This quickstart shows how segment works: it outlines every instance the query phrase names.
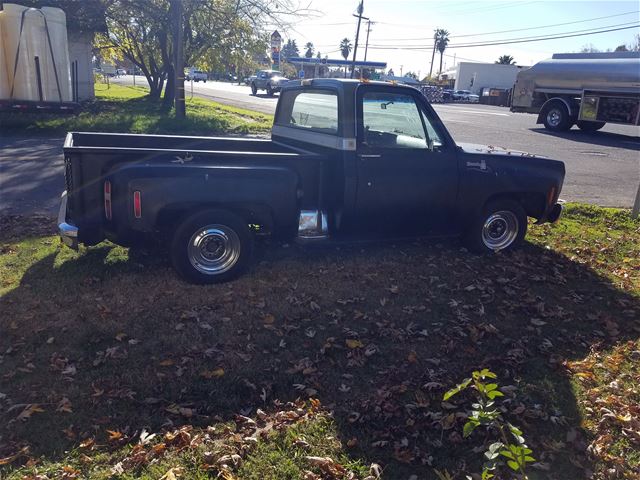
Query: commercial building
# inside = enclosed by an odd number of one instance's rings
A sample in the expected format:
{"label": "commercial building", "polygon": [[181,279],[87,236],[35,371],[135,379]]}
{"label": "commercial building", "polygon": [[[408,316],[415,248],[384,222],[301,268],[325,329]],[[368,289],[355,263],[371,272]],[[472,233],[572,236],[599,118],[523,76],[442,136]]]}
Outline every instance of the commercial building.
{"label": "commercial building", "polygon": [[514,65],[506,65],[491,63],[459,62],[455,68],[455,71],[450,71],[446,72],[448,80],[455,79],[454,90],[468,90],[477,95],[481,95],[484,88],[505,89],[511,89],[515,83],[518,72],[529,67]]}

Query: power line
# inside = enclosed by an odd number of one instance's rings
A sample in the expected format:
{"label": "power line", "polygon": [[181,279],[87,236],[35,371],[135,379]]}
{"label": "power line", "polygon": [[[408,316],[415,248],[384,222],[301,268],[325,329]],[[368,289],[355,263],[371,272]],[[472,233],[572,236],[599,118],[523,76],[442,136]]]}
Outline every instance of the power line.
{"label": "power line", "polygon": [[[635,25],[639,22],[636,21],[632,22],[627,22],[623,23],[597,27],[592,27],[585,29],[561,32],[539,35],[501,39],[488,40],[465,43],[465,45],[483,44],[486,43],[519,40],[533,40],[539,38],[545,38],[549,36],[572,34],[587,32],[609,28],[613,28],[632,25]],[[409,46],[420,47],[424,45],[421,42],[420,44],[408,45],[402,45],[405,46]],[[449,48],[461,44],[450,44]],[[387,46],[382,43],[377,46]]]}
{"label": "power line", "polygon": [[[582,36],[622,30],[640,27],[640,23],[635,22],[630,25],[629,23],[614,25],[606,27],[599,27],[596,32],[595,29],[581,30],[548,35],[528,37],[513,38],[509,39],[480,42],[476,42],[465,44],[450,44],[447,48],[464,48],[480,46],[500,45],[518,43],[524,43]],[[392,47],[385,45],[372,45],[368,48],[376,49],[399,50],[430,50],[434,45],[408,45]],[[617,28],[608,28],[610,27],[619,27]]]}
{"label": "power line", "polygon": [[[616,32],[620,30],[627,30],[631,28],[636,28],[640,27],[640,23],[626,27],[612,28],[605,30],[567,35],[562,35],[550,36],[543,38],[537,38],[526,40],[512,40],[492,42],[482,43],[477,43],[453,45],[448,45],[447,48],[460,48],[483,47],[494,45],[506,45],[514,43],[520,43],[541,42],[547,40],[554,40],[562,38],[579,37],[587,35],[596,35],[600,33]],[[434,45],[412,46],[394,47],[369,45],[369,48],[373,50],[416,50],[429,51]]]}
{"label": "power line", "polygon": [[[593,18],[576,21],[540,26],[515,29],[490,32],[477,33],[473,34],[455,35],[449,36],[449,38],[458,38],[480,36],[502,33],[510,33],[515,32],[550,28],[559,26],[563,26],[581,23],[585,23],[593,21],[640,13],[637,9],[636,11],[621,13],[619,14]],[[432,36],[430,37],[406,38],[386,38],[378,39],[384,41],[408,41],[431,40]]]}

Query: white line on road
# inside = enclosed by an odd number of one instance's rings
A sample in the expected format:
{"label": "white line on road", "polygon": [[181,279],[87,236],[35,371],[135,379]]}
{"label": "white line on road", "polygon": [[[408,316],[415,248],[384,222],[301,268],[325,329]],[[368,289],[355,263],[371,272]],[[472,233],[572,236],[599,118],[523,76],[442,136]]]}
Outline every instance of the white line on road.
{"label": "white line on road", "polygon": [[446,113],[453,113],[458,112],[463,113],[467,113],[483,115],[505,116],[507,117],[511,116],[510,114],[502,113],[490,112],[478,110],[464,110],[456,108],[448,109],[441,107],[437,107],[436,111],[443,109]]}

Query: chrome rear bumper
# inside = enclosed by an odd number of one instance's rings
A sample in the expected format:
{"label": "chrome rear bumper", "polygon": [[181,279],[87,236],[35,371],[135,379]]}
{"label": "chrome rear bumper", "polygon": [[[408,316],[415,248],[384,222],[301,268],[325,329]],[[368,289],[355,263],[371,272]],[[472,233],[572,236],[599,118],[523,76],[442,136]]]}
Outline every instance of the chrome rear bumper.
{"label": "chrome rear bumper", "polygon": [[65,190],[61,197],[61,202],[58,214],[58,232],[62,242],[66,245],[75,250],[78,250],[78,227],[75,226],[66,222],[67,198],[67,193]]}

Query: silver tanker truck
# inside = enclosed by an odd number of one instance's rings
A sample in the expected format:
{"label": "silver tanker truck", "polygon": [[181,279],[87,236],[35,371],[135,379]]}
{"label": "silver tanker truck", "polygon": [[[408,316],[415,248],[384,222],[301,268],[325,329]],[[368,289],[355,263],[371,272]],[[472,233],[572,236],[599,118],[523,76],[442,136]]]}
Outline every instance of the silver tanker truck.
{"label": "silver tanker truck", "polygon": [[512,96],[511,111],[534,113],[538,114],[537,124],[543,123],[546,128],[553,131],[564,131],[569,129],[575,124],[584,131],[593,132],[603,127],[606,122],[633,125],[640,125],[640,52],[615,52],[610,53],[576,54],[554,54],[552,59],[542,61],[529,68],[518,73]]}

